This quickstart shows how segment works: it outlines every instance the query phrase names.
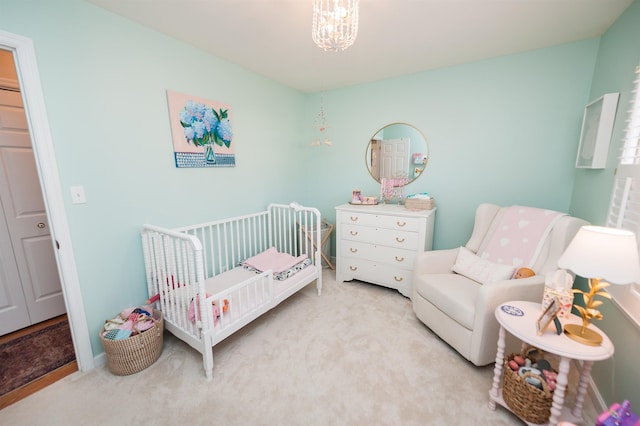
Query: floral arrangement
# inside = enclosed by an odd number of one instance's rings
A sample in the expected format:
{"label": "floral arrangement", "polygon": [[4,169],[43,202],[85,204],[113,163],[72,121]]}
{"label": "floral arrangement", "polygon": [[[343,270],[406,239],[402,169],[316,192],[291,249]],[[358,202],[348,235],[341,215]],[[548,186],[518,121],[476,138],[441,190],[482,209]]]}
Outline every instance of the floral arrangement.
{"label": "floral arrangement", "polygon": [[204,103],[199,103],[189,100],[180,114],[180,122],[184,130],[184,135],[188,143],[192,143],[196,146],[204,146],[212,143],[229,148],[232,137],[232,132],[230,120],[228,118],[228,110],[221,109],[217,112],[215,109],[206,107]]}

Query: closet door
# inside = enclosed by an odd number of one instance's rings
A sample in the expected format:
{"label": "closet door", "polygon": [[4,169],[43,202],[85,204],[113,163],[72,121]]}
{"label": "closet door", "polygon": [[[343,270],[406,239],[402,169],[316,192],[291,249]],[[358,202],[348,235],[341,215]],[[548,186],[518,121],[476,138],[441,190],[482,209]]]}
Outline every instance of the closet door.
{"label": "closet door", "polygon": [[2,211],[0,215],[0,323],[0,335],[65,313],[65,309],[60,280],[53,250],[50,232],[25,114],[20,93],[16,91],[0,89],[0,207]]}

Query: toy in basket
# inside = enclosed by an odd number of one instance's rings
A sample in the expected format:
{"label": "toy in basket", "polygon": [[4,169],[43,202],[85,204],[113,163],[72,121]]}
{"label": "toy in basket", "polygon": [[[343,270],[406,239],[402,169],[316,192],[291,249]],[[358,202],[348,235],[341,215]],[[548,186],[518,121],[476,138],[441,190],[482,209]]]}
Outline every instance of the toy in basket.
{"label": "toy in basket", "polygon": [[147,307],[126,309],[113,319],[107,321],[100,331],[100,339],[105,351],[108,369],[115,375],[129,375],[139,372],[151,365],[160,357],[163,347],[163,331],[164,323],[161,311]]}
{"label": "toy in basket", "polygon": [[508,407],[523,420],[532,423],[539,424],[548,422],[553,398],[553,391],[556,385],[555,381],[557,373],[543,357],[543,353],[538,349],[528,346],[520,354],[516,353],[511,354],[505,359],[503,385],[503,398]]}

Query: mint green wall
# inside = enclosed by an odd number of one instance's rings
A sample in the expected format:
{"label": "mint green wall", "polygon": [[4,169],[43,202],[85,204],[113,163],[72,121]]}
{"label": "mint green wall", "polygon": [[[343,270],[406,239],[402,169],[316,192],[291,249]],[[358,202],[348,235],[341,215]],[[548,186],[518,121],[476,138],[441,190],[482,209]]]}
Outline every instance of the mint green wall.
{"label": "mint green wall", "polygon": [[[103,352],[97,334],[102,324],[125,307],[140,303],[147,299],[139,234],[143,222],[174,226],[260,210],[271,202],[287,202],[302,199],[304,184],[291,185],[291,177],[301,174],[303,165],[290,159],[303,155],[298,144],[305,129],[300,123],[300,111],[304,106],[304,95],[184,44],[79,0],[3,1],[0,7],[0,29],[33,39],[60,176],[94,355]],[[220,169],[175,169],[166,96],[167,89],[228,103],[232,108],[237,167]],[[69,187],[74,185],[84,185],[88,204],[71,205]]]}
{"label": "mint green wall", "polygon": [[[604,225],[608,209],[615,171],[624,134],[633,85],[635,67],[640,63],[640,0],[636,0],[606,33],[601,39],[589,99],[594,100],[606,93],[616,92],[620,93],[616,118],[606,168],[601,170],[592,170],[580,169],[576,170],[575,184],[570,206],[571,213],[582,217],[598,225]],[[606,403],[629,399],[636,412],[640,407],[640,371],[637,361],[640,350],[640,326],[631,321],[612,303],[605,302],[602,308],[604,319],[595,324],[606,332],[615,345],[615,355],[611,360],[595,363],[592,376]],[[584,280],[578,284],[585,286]]]}
{"label": "mint green wall", "polygon": [[[428,192],[435,197],[437,208],[434,248],[448,248],[464,244],[470,235],[475,209],[480,202],[492,202],[504,205],[521,204],[568,211],[574,176],[574,165],[583,109],[587,100],[599,41],[593,39],[540,50],[461,65],[327,92],[324,98],[325,110],[334,142],[332,148],[307,147],[309,176],[318,175],[318,179],[305,181],[309,191],[318,195],[314,201],[331,221],[336,217],[332,207],[349,201],[351,189],[361,189],[364,195],[379,195],[379,187],[370,176],[365,165],[365,152],[369,139],[384,125],[398,121],[411,123],[423,132],[430,146],[430,157],[426,170],[419,179],[407,187],[406,193]],[[306,122],[310,124],[320,102],[316,95],[308,98],[309,112]]]}
{"label": "mint green wall", "polygon": [[[407,188],[407,193],[428,191],[435,196],[438,209],[435,234],[435,249],[463,245],[471,230],[475,207],[482,202],[532,205],[567,211],[594,221],[604,218],[614,161],[606,171],[577,171],[573,168],[584,104],[601,92],[620,91],[623,104],[632,76],[625,74],[637,62],[640,13],[638,0],[601,41],[594,39],[326,92],[324,103],[334,147],[310,147],[313,119],[319,108],[319,94],[304,95],[79,0],[25,0],[4,2],[0,8],[0,29],[33,39],[63,189],[94,354],[103,352],[96,334],[104,321],[120,309],[146,299],[138,231],[144,222],[173,226],[262,209],[267,203],[295,200],[317,206],[329,220],[335,220],[334,206],[348,201],[353,188],[361,189],[364,195],[377,195],[379,189],[368,173],[364,163],[367,141],[380,128],[396,120],[413,124],[425,134],[430,146],[430,158],[426,173]],[[231,104],[238,166],[227,169],[178,169],[174,168],[165,90],[169,89]],[[623,323],[616,339],[618,374],[632,366],[630,358],[638,351],[638,328],[629,327],[619,314],[606,312],[605,325]],[[639,377],[617,378],[617,395],[609,386],[610,363],[594,369],[594,376],[608,401],[631,396],[627,390]],[[68,187],[85,185],[88,204],[71,205]],[[622,335],[631,331],[634,335],[625,346]],[[614,137],[617,141],[621,132],[619,119]]]}

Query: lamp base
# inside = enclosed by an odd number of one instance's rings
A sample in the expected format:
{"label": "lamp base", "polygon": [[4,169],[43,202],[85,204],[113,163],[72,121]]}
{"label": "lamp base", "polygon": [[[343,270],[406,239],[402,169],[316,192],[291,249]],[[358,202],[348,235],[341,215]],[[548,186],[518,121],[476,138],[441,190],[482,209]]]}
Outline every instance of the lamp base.
{"label": "lamp base", "polygon": [[564,328],[564,333],[570,338],[581,343],[592,346],[600,346],[602,340],[602,336],[594,330],[582,326],[577,324],[567,324]]}

